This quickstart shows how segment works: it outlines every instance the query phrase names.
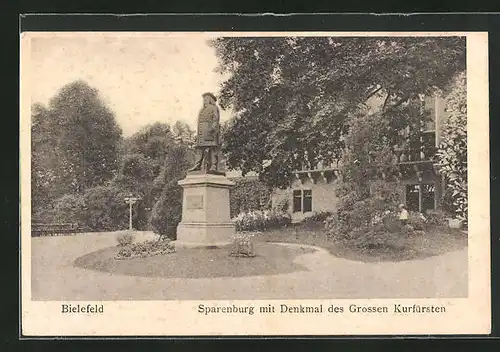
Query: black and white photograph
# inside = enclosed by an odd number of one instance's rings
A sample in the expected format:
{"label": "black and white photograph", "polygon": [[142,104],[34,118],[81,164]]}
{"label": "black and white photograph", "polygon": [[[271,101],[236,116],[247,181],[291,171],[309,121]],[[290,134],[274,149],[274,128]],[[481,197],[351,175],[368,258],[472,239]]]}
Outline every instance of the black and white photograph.
{"label": "black and white photograph", "polygon": [[[116,301],[128,306],[155,301],[168,306],[168,314],[189,315],[192,324],[214,325],[202,334],[245,333],[245,318],[250,320],[246,333],[259,332],[257,320],[279,322],[292,318],[277,332],[300,333],[289,326],[302,315],[309,326],[316,315],[320,333],[350,326],[378,333],[376,319],[408,331],[446,330],[443,321],[466,320],[473,306],[488,316],[489,286],[489,224],[488,187],[488,147],[487,78],[487,35],[464,33],[306,33],[116,32],[34,33],[22,33],[21,80],[23,100],[21,135],[23,301],[40,325],[41,314],[49,314],[68,329],[87,324],[67,321],[88,316],[103,330],[117,332],[99,321]],[[468,329],[488,329],[489,320],[470,318]],[[181,302],[188,305],[185,314],[170,304]],[[216,324],[234,325],[227,330],[217,330]],[[112,321],[122,320],[117,310],[113,311]],[[331,322],[341,316],[350,323]],[[34,309],[47,303],[55,308]],[[414,329],[407,323],[417,318]]]}

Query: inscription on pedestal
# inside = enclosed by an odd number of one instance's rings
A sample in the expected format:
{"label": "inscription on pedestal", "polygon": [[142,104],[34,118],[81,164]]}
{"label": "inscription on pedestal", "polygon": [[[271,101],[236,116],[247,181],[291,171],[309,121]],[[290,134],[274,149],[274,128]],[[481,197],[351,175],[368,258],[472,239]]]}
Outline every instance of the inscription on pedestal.
{"label": "inscription on pedestal", "polygon": [[186,209],[190,209],[188,210],[195,209],[203,209],[203,195],[190,195],[186,196]]}

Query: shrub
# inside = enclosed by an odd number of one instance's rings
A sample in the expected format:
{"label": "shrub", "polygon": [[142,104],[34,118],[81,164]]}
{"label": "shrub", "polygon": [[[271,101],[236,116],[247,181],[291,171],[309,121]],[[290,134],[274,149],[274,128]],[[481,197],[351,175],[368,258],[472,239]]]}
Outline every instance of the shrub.
{"label": "shrub", "polygon": [[119,260],[124,259],[143,258],[158,255],[163,255],[172,253],[175,251],[173,246],[171,245],[170,240],[161,236],[159,240],[148,240],[143,242],[133,243],[124,246],[120,248],[115,258]]}
{"label": "shrub", "polygon": [[425,216],[427,220],[426,222],[428,226],[437,227],[442,228],[442,227],[446,228],[448,225],[448,214],[441,210],[435,210],[431,211],[428,211],[425,215]]}
{"label": "shrub", "polygon": [[368,250],[392,249],[403,248],[405,245],[405,238],[415,235],[415,229],[409,224],[403,226],[400,222],[396,228],[399,230],[395,231],[394,229],[390,230],[384,225],[384,221],[375,225],[371,225],[365,228],[361,228],[345,233],[336,234],[330,233],[331,238],[336,241],[347,247]]}
{"label": "shrub", "polygon": [[161,236],[166,236],[173,240],[176,239],[176,234],[177,226],[181,220],[182,216],[182,188],[177,183],[177,181],[173,181],[165,187],[159,199],[153,208],[150,221],[153,232]]}
{"label": "shrub", "polygon": [[[129,195],[122,189],[115,185],[105,185],[87,189],[84,194],[85,207],[82,212],[83,223],[94,231],[115,231],[123,228],[128,225],[129,217],[128,205],[124,202],[124,198]],[[132,215],[136,215],[135,210]]]}
{"label": "shrub", "polygon": [[336,219],[336,215],[334,214],[331,215],[325,219],[324,224],[324,228],[326,229],[330,229],[334,228]]}
{"label": "shrub", "polygon": [[415,228],[422,228],[426,225],[419,216],[414,214],[410,216],[409,223],[406,227],[399,221],[397,207],[401,198],[403,189],[399,181],[400,177],[394,147],[406,143],[403,137],[397,132],[408,126],[420,124],[422,117],[421,111],[422,105],[418,99],[409,99],[407,104],[400,107],[399,111],[377,111],[373,113],[362,109],[349,119],[348,130],[345,136],[345,145],[341,162],[341,177],[338,184],[339,188],[338,194],[339,198],[338,210],[326,220],[327,232],[329,237],[348,246],[368,249],[385,247],[394,248],[404,246],[404,235],[411,235]]}
{"label": "shrub", "polygon": [[[116,185],[111,184],[86,189],[82,194],[67,194],[55,200],[53,209],[48,208],[40,214],[35,214],[37,218],[41,218],[44,222],[67,223],[71,222],[78,223],[90,231],[114,231],[122,229],[128,225],[129,217],[128,205],[123,200],[129,194]],[[136,216],[137,212],[135,210],[132,215]]]}
{"label": "shrub", "polygon": [[237,231],[262,231],[268,229],[277,228],[287,226],[291,223],[291,217],[288,213],[280,212],[276,210],[269,211],[253,211],[241,213],[233,219]]}
{"label": "shrub", "polygon": [[132,244],[134,240],[134,236],[132,232],[128,231],[124,233],[122,233],[117,235],[117,241],[120,247],[121,246],[126,246]]}
{"label": "shrub", "polygon": [[427,226],[427,221],[426,217],[422,214],[418,212],[414,212],[410,211],[409,213],[408,224],[409,225],[415,230],[425,230]]}
{"label": "shrub", "polygon": [[86,208],[85,199],[82,195],[76,194],[66,194],[57,199],[54,203],[53,209],[48,209],[40,214],[37,214],[37,216],[48,222],[64,223],[65,222],[84,222],[85,215],[84,213]]}
{"label": "shrub", "polygon": [[391,233],[400,233],[402,230],[402,224],[400,220],[399,219],[399,214],[396,212],[387,212],[383,217],[381,221],[383,225],[385,230]]}
{"label": "shrub", "polygon": [[444,190],[441,209],[444,211],[448,218],[452,218],[455,213],[456,215],[456,205],[454,204],[455,200],[455,196],[453,194],[453,190],[449,187],[447,186]]}
{"label": "shrub", "polygon": [[317,222],[322,223],[326,221],[326,219],[332,216],[332,212],[326,211],[323,211],[319,212],[315,212],[311,215],[305,218],[303,221],[307,223],[313,222]]}
{"label": "shrub", "polygon": [[267,228],[274,228],[285,227],[291,224],[291,215],[285,212],[282,212],[274,210],[270,212],[270,220],[268,224]]}
{"label": "shrub", "polygon": [[367,228],[376,224],[384,219],[386,215],[392,212],[397,207],[394,203],[384,198],[376,197],[372,197],[360,200],[355,199],[349,195],[341,199],[342,204],[339,208],[331,217],[327,218],[326,223],[327,229],[336,234],[341,233],[347,233],[360,228]]}
{"label": "shrub", "polygon": [[151,213],[150,224],[153,231],[157,234],[163,236],[167,236],[172,239],[176,238],[177,225],[181,221],[182,213],[182,188],[177,182],[184,177],[186,172],[190,166],[190,151],[183,145],[178,144],[169,148],[162,173],[155,182],[157,183],[155,187],[161,187],[161,193],[154,205]]}
{"label": "shrub", "polygon": [[253,237],[256,233],[243,232],[236,234],[232,241],[231,248],[230,256],[239,257],[255,257],[256,255],[254,250],[254,246]]}
{"label": "shrub", "polygon": [[391,247],[397,247],[398,240],[401,236],[401,233],[388,232],[382,224],[378,224],[368,229],[361,229],[352,231],[341,238],[340,239],[341,243],[350,247],[366,249],[375,249]]}
{"label": "shrub", "polygon": [[[421,213],[415,212],[409,212],[408,222],[405,226],[399,219],[399,212],[387,209],[381,212],[380,205],[376,202],[364,200],[355,203],[353,216],[347,226],[339,226],[336,222],[338,215],[334,214],[325,221],[328,236],[346,246],[364,249],[397,248],[403,248],[405,245],[404,239],[408,237],[420,235],[429,228],[428,220]],[[370,207],[376,208],[370,214]],[[359,221],[357,227],[355,221]]]}

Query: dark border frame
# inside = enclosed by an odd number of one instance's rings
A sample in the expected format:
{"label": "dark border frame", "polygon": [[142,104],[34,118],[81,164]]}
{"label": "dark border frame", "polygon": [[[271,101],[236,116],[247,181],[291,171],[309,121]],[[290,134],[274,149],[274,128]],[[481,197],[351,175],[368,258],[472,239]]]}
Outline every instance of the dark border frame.
{"label": "dark border frame", "polygon": [[[493,136],[497,122],[494,118],[500,109],[500,100],[493,98],[498,96],[498,85],[500,73],[499,61],[500,45],[500,18],[494,14],[436,14],[392,15],[346,14],[321,14],[267,15],[249,14],[242,15],[204,14],[180,14],[122,15],[94,14],[48,15],[26,14],[20,16],[19,27],[20,32],[29,31],[203,31],[487,31],[489,35],[490,117],[490,132]],[[494,298],[499,295],[499,287],[500,237],[491,235],[492,333],[490,337],[500,337],[500,304]],[[494,138],[490,138],[490,195],[491,209],[498,209],[499,203],[496,197],[497,179],[498,170],[495,161],[500,158],[498,143]],[[415,336],[394,336],[375,335],[361,337],[365,339],[412,339],[426,340],[433,338],[443,340],[451,338],[473,339],[489,337],[485,335]],[[187,339],[204,340],[221,338],[178,336],[162,336],[146,337],[133,336],[124,338],[82,337],[64,337],[63,339],[91,340],[96,339]],[[287,339],[350,339],[362,336],[286,336]],[[60,339],[60,337],[22,337],[19,323],[19,337],[26,339]],[[493,217],[491,224],[491,233],[496,234],[497,225]],[[284,339],[285,336],[269,336],[265,339]],[[247,339],[248,337],[226,336],[231,339]],[[428,348],[428,343],[422,343],[421,348]],[[264,338],[264,336],[251,336],[251,338]]]}

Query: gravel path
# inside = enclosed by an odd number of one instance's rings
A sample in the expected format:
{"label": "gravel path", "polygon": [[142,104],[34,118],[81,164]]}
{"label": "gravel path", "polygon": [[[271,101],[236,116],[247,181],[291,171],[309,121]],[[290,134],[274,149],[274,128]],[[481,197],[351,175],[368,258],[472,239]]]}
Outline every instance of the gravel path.
{"label": "gravel path", "polygon": [[[446,298],[467,297],[467,248],[439,256],[412,261],[397,262],[362,263],[334,257],[322,249],[297,257],[296,261],[310,270],[277,275],[231,278],[227,277],[190,279],[180,278],[151,278],[116,275],[73,267],[73,263],[76,258],[93,251],[115,245],[116,241],[116,234],[112,233],[68,236],[32,238],[32,300],[39,300],[177,300],[259,299],[398,298]],[[141,233],[138,238],[153,237],[148,233]]]}

